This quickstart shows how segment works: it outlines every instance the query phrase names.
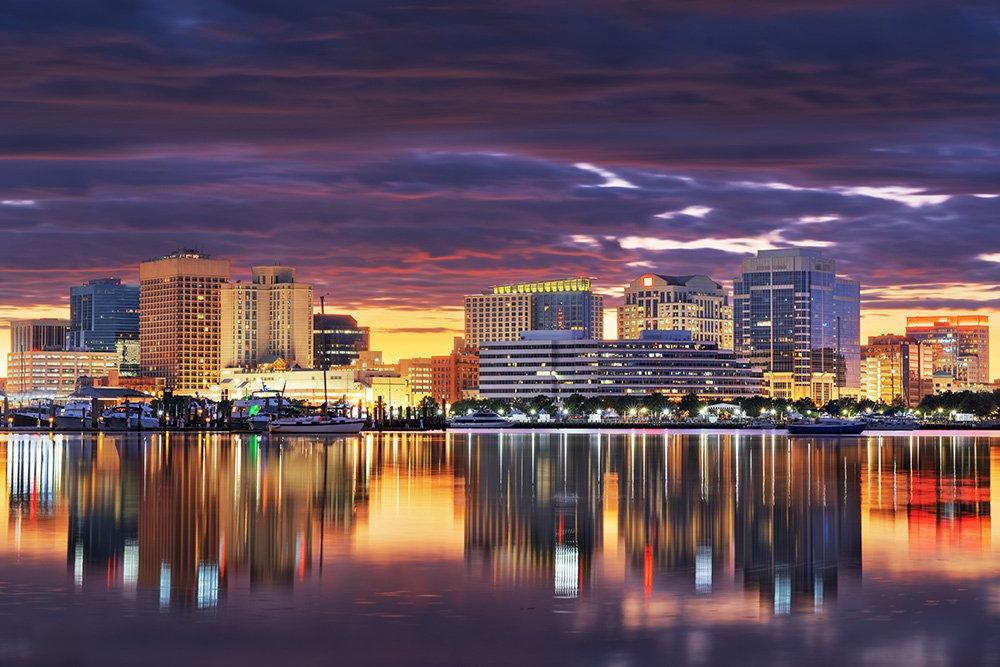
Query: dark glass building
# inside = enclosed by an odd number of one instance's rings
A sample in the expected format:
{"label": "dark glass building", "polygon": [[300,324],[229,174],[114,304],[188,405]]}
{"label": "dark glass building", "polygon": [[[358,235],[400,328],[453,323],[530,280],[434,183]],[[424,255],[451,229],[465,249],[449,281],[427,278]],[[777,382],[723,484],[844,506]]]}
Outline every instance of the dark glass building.
{"label": "dark glass building", "polygon": [[756,257],[744,260],[742,275],[734,279],[734,342],[736,351],[764,372],[765,384],[772,396],[794,399],[811,398],[820,405],[834,398],[856,395],[860,389],[860,286],[858,282],[837,277],[835,261],[815,249],[794,248],[759,252]]}
{"label": "dark glass building", "polygon": [[341,314],[315,314],[313,322],[314,350],[314,367],[319,368],[349,365],[358,358],[360,352],[369,350],[370,340],[370,328],[360,327],[353,316]]}
{"label": "dark glass building", "polygon": [[139,336],[139,286],[123,284],[119,279],[105,278],[90,281],[86,284],[72,287],[70,294],[70,322],[68,346],[73,349],[106,352],[118,351],[120,338],[130,339]]}

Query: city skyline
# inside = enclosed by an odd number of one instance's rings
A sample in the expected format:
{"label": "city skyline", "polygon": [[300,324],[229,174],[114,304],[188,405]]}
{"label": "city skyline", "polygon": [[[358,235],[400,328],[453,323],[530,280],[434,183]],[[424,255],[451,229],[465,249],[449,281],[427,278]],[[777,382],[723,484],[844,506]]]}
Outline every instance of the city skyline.
{"label": "city skyline", "polygon": [[386,1],[334,9],[324,2],[269,9],[266,3],[103,3],[79,0],[66,13],[14,2],[0,24],[9,75],[0,96],[6,123],[0,137],[0,229],[4,230],[0,319],[64,314],[67,286],[112,274],[134,283],[138,261],[182,247],[195,247],[243,266],[278,263],[294,266],[336,312],[348,312],[373,329],[373,344],[395,357],[404,349],[431,354],[461,329],[461,296],[471,287],[568,275],[594,275],[602,289],[619,288],[643,271],[733,279],[743,258],[755,250],[790,246],[822,247],[838,258],[840,272],[864,284],[864,336],[902,330],[908,313],[997,313],[1000,136],[993,61],[997,10],[994,3],[877,2],[633,3],[590,2],[574,8],[512,7],[488,0],[410,11]]}

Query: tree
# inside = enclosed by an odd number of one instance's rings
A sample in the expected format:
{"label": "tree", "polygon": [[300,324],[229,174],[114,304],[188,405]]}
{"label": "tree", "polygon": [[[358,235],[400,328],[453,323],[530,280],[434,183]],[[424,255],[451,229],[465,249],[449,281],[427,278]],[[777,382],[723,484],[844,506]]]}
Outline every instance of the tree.
{"label": "tree", "polygon": [[441,405],[431,396],[425,396],[418,404],[417,409],[420,414],[428,416],[436,416]]}
{"label": "tree", "polygon": [[545,395],[540,394],[528,400],[532,409],[539,413],[543,411],[549,414],[553,414],[555,402],[553,398]]}
{"label": "tree", "polygon": [[577,415],[585,413],[584,407],[588,400],[580,394],[574,393],[565,399],[563,403],[564,408],[572,415]]}
{"label": "tree", "polygon": [[662,414],[670,405],[670,401],[661,393],[653,393],[645,396],[641,399],[641,406],[652,416],[659,418]]}
{"label": "tree", "polygon": [[693,418],[698,415],[704,404],[700,399],[697,394],[692,392],[687,394],[681,398],[679,405],[679,409],[683,412],[687,414],[689,418]]}

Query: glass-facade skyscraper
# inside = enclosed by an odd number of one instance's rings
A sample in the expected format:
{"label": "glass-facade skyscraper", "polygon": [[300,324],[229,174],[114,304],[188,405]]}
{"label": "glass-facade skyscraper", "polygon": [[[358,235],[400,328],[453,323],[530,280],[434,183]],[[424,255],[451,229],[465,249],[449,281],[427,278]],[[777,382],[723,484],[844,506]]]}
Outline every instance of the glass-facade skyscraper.
{"label": "glass-facade skyscraper", "polygon": [[124,284],[117,278],[103,278],[90,281],[86,284],[72,287],[70,291],[70,322],[68,346],[74,349],[105,352],[115,352],[121,338],[129,339],[139,336],[139,286]]}
{"label": "glass-facade skyscraper", "polygon": [[360,327],[353,316],[342,314],[313,314],[313,341],[314,366],[321,369],[338,366],[348,366],[359,358],[361,352],[368,351],[370,343],[370,328]]}
{"label": "glass-facade skyscraper", "polygon": [[811,398],[819,405],[838,397],[856,396],[860,388],[860,286],[858,282],[837,277],[835,261],[815,249],[794,248],[759,252],[757,256],[744,260],[742,274],[734,280],[734,341],[737,351],[765,373],[765,384],[772,396],[792,399]]}

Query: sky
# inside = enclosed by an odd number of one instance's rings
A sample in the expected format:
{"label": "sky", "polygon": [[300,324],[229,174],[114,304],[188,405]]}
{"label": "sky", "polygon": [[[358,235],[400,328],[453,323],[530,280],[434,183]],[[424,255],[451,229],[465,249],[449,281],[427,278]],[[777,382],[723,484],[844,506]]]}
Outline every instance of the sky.
{"label": "sky", "polygon": [[[570,4],[514,0],[448,0],[439,2],[207,0],[7,0],[0,22],[0,318],[67,313],[68,286],[108,274],[135,281],[139,261],[185,246],[232,260],[236,277],[249,275],[250,265],[276,262],[295,266],[334,311],[355,313],[388,358],[445,352],[462,327],[461,296],[501,282],[590,275],[613,307],[625,283],[643,272],[700,273],[731,281],[744,257],[760,249],[795,246],[824,248],[842,273],[863,282],[863,334],[901,331],[906,314],[953,311],[997,315],[1000,305],[1000,6],[995,2],[811,0],[579,0]],[[993,369],[1000,376],[1000,335],[993,335]]]}

